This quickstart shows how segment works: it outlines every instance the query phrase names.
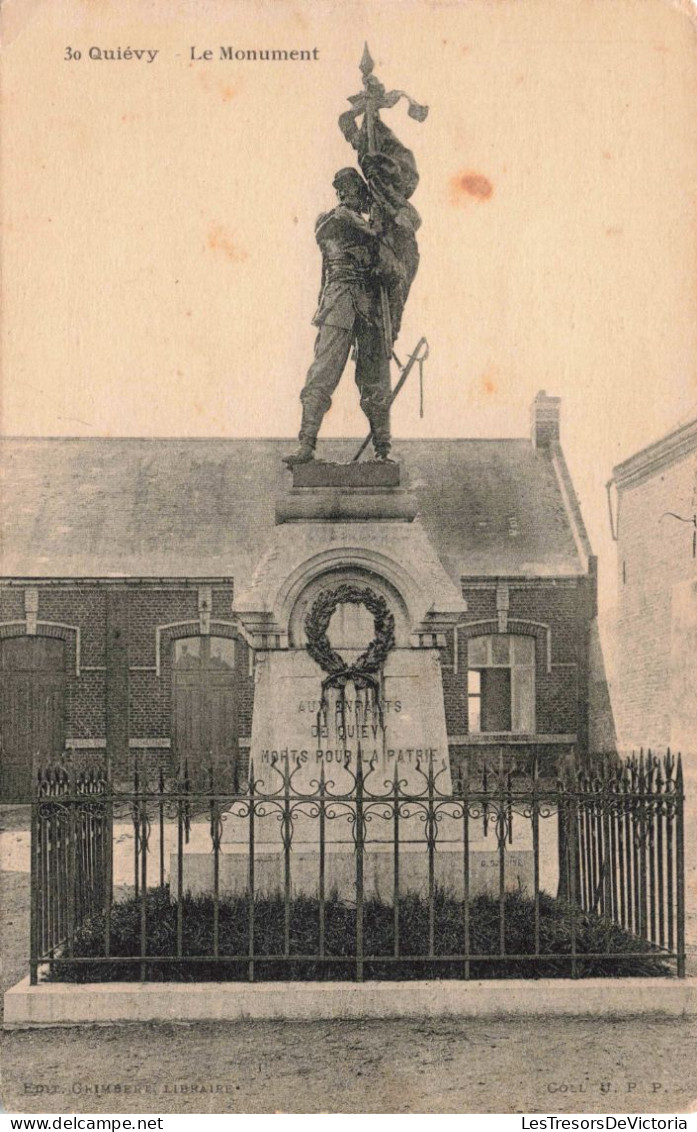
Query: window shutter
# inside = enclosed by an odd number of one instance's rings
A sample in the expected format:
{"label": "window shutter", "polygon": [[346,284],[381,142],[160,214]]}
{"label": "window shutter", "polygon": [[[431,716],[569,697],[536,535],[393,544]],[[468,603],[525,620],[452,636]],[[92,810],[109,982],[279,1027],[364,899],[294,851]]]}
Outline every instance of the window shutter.
{"label": "window shutter", "polygon": [[509,668],[487,668],[482,671],[481,676],[482,699],[481,708],[481,728],[483,732],[508,732],[512,729],[511,706],[511,672]]}

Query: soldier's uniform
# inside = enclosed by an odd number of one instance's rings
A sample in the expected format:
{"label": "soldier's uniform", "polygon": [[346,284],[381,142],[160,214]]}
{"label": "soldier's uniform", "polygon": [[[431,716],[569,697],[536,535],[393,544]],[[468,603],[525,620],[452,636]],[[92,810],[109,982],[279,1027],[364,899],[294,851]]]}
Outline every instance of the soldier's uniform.
{"label": "soldier's uniform", "polygon": [[321,422],[331,403],[331,396],[339,383],[353,346],[356,352],[355,378],[360,394],[362,408],[369,420],[376,455],[386,457],[390,449],[389,405],[391,393],[389,359],[386,354],[380,312],[379,280],[375,272],[379,255],[379,238],[360,213],[341,204],[330,212],[319,216],[315,233],[323,258],[323,282],[318,309],[312,321],[318,328],[314,358],[300,396],[303,407],[302,422],[299,436],[302,443],[314,447]]}

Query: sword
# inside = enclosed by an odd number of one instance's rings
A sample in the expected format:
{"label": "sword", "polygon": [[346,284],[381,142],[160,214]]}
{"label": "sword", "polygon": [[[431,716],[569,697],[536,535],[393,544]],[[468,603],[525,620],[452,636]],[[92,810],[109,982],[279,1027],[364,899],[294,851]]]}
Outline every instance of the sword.
{"label": "sword", "polygon": [[[421,368],[429,355],[429,347],[426,337],[421,337],[415,349],[404,366],[400,364],[399,359],[392,351],[391,355],[401,370],[400,378],[391,394],[388,407],[392,405],[406,381],[413,367],[417,362]],[[354,456],[351,462],[357,462],[371,441],[373,435],[371,431]]]}

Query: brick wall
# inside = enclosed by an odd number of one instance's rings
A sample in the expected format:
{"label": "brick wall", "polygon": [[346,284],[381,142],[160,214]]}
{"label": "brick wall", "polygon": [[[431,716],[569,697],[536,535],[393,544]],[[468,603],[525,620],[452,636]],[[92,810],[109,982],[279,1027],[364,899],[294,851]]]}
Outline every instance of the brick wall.
{"label": "brick wall", "polygon": [[[65,583],[38,586],[38,622],[51,622],[80,629],[80,669],[77,673],[76,636],[72,628],[51,630],[65,635],[69,667],[66,685],[66,739],[74,760],[103,757],[108,731],[107,669],[114,657],[107,647],[108,632],[119,626],[128,639],[119,638],[119,649],[126,648],[126,662],[119,651],[124,692],[116,693],[128,698],[120,722],[127,719],[127,731],[119,740],[118,774],[126,774],[136,759],[155,776],[161,766],[168,773],[174,770],[173,754],[168,744],[172,736],[172,638],[199,633],[199,587],[195,585]],[[579,685],[587,633],[587,583],[584,579],[531,582],[508,581],[510,632],[535,621],[543,627],[525,629],[536,636],[536,735],[577,735],[582,748],[583,722]],[[496,583],[465,579],[462,589],[469,607],[461,630],[447,634],[441,656],[447,729],[450,736],[467,736],[467,625],[477,622],[491,622],[484,632],[496,632]],[[248,644],[238,639],[235,652],[235,674],[238,738],[251,735],[254,688]],[[211,633],[232,636],[231,620],[232,584],[212,585]],[[24,586],[0,586],[1,621],[25,620]],[[554,759],[561,749],[550,737],[547,753]],[[544,626],[548,626],[551,645],[551,670],[547,662],[548,637]],[[112,694],[111,714],[121,711]],[[488,754],[486,744],[479,744],[478,757]],[[452,749],[454,760],[463,758],[460,747]],[[158,627],[161,639],[160,656],[157,652]],[[116,606],[110,595],[118,595]]]}
{"label": "brick wall", "polygon": [[[579,747],[586,722],[578,717],[584,712],[583,697],[579,697],[579,673],[587,669],[588,581],[562,580],[537,583],[508,581],[509,600],[508,633],[528,633],[535,637],[535,713],[536,735],[579,735]],[[477,634],[498,633],[496,584],[469,584],[464,580],[463,593],[467,603],[467,613],[458,632],[456,664],[450,640],[442,656],[448,735],[464,735],[467,731],[467,694],[466,687],[467,655],[467,626],[475,626]],[[551,646],[551,667],[548,666],[548,639]]]}
{"label": "brick wall", "polygon": [[[115,771],[121,775],[128,773],[135,760],[155,774],[161,765],[168,773],[175,768],[169,743],[172,733],[171,635],[163,630],[159,659],[156,651],[157,628],[183,622],[186,626],[176,634],[199,633],[199,585],[163,586],[65,582],[38,586],[0,585],[0,622],[21,622],[19,626],[0,626],[0,636],[26,632],[25,595],[27,587],[38,591],[37,632],[62,637],[66,642],[66,665],[65,732],[68,761],[84,766],[104,757],[108,728],[107,668],[108,664],[109,601],[112,595],[120,598],[119,626],[124,627],[127,676],[113,709],[128,725],[124,750],[120,750]],[[254,683],[249,671],[249,650],[244,642],[237,643],[235,679],[239,698],[238,729],[243,736],[250,733]],[[211,633],[219,632],[215,622],[231,622],[232,583],[212,586]],[[219,630],[224,636],[234,633],[229,625]],[[78,669],[76,628],[79,632],[80,652]],[[61,626],[46,629],[45,622]]]}
{"label": "brick wall", "polygon": [[[547,737],[547,742],[539,748],[546,762],[555,761],[569,750],[570,743],[553,742],[552,736],[576,736],[575,748],[582,754],[587,750],[588,714],[588,643],[593,594],[591,578],[530,581],[508,579],[508,632],[529,634],[535,638],[535,735]],[[487,635],[498,632],[496,583],[463,579],[463,594],[469,607],[457,635],[456,649],[451,634],[442,653],[444,694],[448,732],[451,736],[467,736],[467,640],[473,633]],[[488,744],[482,736],[451,748],[454,764],[460,764],[468,752],[479,761],[496,757],[502,745],[515,749],[518,758],[525,759],[533,750],[518,737],[504,738]]]}

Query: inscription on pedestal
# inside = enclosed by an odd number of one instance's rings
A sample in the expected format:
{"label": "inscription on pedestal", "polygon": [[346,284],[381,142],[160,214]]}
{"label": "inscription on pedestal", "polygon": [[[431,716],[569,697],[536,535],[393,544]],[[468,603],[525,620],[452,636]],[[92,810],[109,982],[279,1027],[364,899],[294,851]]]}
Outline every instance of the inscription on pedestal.
{"label": "inscription on pedestal", "polygon": [[322,707],[321,689],[323,676],[315,663],[304,651],[270,652],[258,670],[251,752],[256,778],[263,783],[262,790],[278,790],[282,778],[273,768],[287,763],[296,770],[293,780],[297,792],[315,791],[323,765],[325,777],[331,776],[337,791],[350,790],[360,752],[367,791],[380,794],[390,791],[396,770],[403,789],[419,793],[426,788],[428,768],[432,762],[440,792],[450,793],[451,782],[440,670],[437,655],[430,650],[397,649],[391,654],[385,667],[379,706],[366,689],[357,692],[352,682],[345,687],[343,702],[338,689],[329,689]]}

